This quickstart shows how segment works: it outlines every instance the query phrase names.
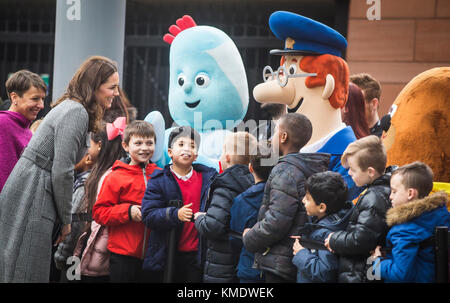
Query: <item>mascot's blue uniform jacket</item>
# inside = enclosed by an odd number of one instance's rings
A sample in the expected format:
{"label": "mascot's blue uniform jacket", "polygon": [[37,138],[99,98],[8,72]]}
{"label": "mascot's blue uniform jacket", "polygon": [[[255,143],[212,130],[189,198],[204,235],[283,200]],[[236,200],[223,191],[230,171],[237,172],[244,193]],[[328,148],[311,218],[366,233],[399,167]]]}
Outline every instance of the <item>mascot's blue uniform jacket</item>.
{"label": "mascot's blue uniform jacket", "polygon": [[[450,228],[450,215],[446,207],[448,196],[445,192],[438,192],[422,199],[417,200],[392,208],[387,212],[386,219],[388,225],[392,226],[387,236],[387,247],[392,249],[385,259],[381,261],[380,273],[382,279],[386,282],[435,282],[435,255],[433,245],[421,245],[425,240],[434,235],[435,226],[446,226]],[[374,268],[376,274],[377,269],[380,259],[376,260]]]}
{"label": "mascot's blue uniform jacket", "polygon": [[323,153],[327,153],[331,154],[330,162],[329,166],[329,170],[340,173],[343,177],[348,187],[348,199],[352,200],[358,196],[361,193],[362,189],[361,187],[357,187],[352,179],[348,174],[348,170],[343,167],[341,163],[341,157],[348,145],[356,140],[354,133],[350,126],[348,126],[343,129],[330,138],[324,146],[316,152]]}

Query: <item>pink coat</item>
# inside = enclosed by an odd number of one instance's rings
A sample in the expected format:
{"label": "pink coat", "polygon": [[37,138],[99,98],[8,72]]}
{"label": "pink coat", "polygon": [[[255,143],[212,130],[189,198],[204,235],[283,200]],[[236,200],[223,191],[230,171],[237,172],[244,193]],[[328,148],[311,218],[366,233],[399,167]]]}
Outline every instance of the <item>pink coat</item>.
{"label": "pink coat", "polygon": [[[85,248],[82,255],[80,264],[78,269],[81,275],[90,276],[105,276],[109,275],[109,263],[110,253],[107,248],[108,238],[108,232],[106,226],[100,225],[94,221],[91,222],[91,231]],[[75,256],[79,257],[81,252],[82,246],[80,243],[84,243],[84,239],[88,236],[86,232],[80,236],[74,252]],[[110,167],[103,175],[100,179],[97,192],[97,196],[100,191],[104,178],[112,171]]]}

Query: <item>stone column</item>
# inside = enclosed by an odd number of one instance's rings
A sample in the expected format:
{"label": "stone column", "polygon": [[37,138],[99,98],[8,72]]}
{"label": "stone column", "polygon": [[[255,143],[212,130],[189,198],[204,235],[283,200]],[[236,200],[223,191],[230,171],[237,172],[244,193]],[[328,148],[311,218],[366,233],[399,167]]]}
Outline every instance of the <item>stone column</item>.
{"label": "stone column", "polygon": [[122,79],[124,48],[126,0],[57,0],[55,31],[55,42],[54,63],[53,86],[52,97],[54,101],[62,95],[69,82],[78,68],[84,60],[93,55],[100,55],[105,56],[117,62],[120,76],[121,83]]}

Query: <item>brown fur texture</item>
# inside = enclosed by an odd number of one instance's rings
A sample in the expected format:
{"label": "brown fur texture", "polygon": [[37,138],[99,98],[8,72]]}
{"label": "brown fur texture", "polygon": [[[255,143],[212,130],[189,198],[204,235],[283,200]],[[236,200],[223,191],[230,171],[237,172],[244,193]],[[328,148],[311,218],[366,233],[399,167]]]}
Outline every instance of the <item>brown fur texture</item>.
{"label": "brown fur texture", "polygon": [[440,67],[431,69],[420,74],[411,80],[402,90],[394,102],[397,109],[391,120],[391,126],[387,133],[383,135],[383,142],[387,151],[388,165],[396,165],[400,166],[420,160],[430,166],[433,171],[435,182],[450,182],[450,136],[450,67]]}
{"label": "brown fur texture", "polygon": [[418,217],[424,213],[431,211],[443,205],[446,205],[448,201],[448,194],[442,191],[430,195],[422,199],[414,200],[408,203],[389,209],[386,215],[386,221],[388,226],[391,226],[405,223],[410,221]]}

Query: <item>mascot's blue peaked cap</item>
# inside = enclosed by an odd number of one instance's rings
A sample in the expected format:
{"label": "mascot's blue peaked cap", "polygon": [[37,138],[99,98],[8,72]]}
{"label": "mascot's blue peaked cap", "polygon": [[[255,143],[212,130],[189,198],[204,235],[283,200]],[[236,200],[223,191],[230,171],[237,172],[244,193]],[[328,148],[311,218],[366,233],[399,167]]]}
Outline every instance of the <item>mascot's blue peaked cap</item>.
{"label": "mascot's blue peaked cap", "polygon": [[321,23],[311,19],[291,12],[283,11],[277,11],[272,14],[269,19],[269,27],[277,38],[285,42],[285,48],[282,50],[271,50],[269,54],[278,55],[312,55],[329,54],[337,56],[341,56],[343,50],[347,47],[347,41],[342,35],[335,30]]}

